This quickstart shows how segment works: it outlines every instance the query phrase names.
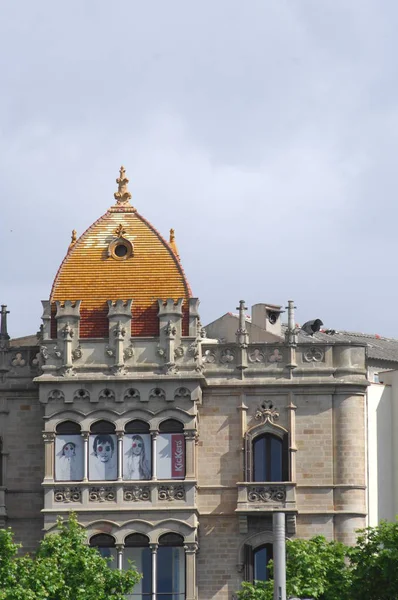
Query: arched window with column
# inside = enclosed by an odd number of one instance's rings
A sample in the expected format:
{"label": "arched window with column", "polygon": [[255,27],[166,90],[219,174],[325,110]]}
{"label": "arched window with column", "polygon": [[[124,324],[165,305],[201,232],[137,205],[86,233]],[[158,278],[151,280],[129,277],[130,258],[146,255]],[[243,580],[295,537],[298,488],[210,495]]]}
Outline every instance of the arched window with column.
{"label": "arched window with column", "polygon": [[135,585],[132,593],[126,596],[126,600],[149,600],[152,596],[152,553],[149,544],[149,540],[147,536],[139,533],[135,533],[126,537],[124,544],[123,555],[123,569],[128,569],[133,562],[138,572],[142,574],[142,579]]}
{"label": "arched window with column", "polygon": [[159,434],[157,442],[156,460],[157,479],[185,479],[185,441],[183,424],[179,421],[174,419],[168,419],[160,423],[159,428]]}
{"label": "arched window with column", "polygon": [[166,533],[159,538],[159,544],[157,552],[156,589],[157,597],[163,600],[185,600],[185,561],[184,542],[183,537],[175,533]]}
{"label": "arched window with column", "polygon": [[259,581],[265,581],[269,579],[270,575],[268,564],[271,559],[273,559],[273,543],[266,543],[253,548],[250,544],[245,544],[244,549],[244,576],[245,580],[250,582]]}
{"label": "arched window with column", "polygon": [[146,480],[151,479],[152,473],[152,447],[151,436],[149,428],[149,424],[141,420],[136,419],[131,421],[126,424],[123,439],[123,480]]}
{"label": "arched window with column", "polygon": [[59,423],[56,428],[55,451],[55,477],[56,481],[80,481],[83,479],[84,467],[84,460],[83,439],[81,435],[81,429],[78,423],[69,420]]}
{"label": "arched window with column", "polygon": [[103,420],[93,423],[90,430],[89,447],[89,480],[94,481],[117,480],[118,455],[117,440],[115,432],[115,425],[108,421]]}
{"label": "arched window with column", "polygon": [[257,482],[280,482],[288,480],[288,459],[287,436],[278,436],[271,433],[265,433],[254,438],[252,444],[252,481]]}
{"label": "arched window with column", "polygon": [[110,535],[102,533],[94,535],[90,539],[90,546],[97,548],[99,552],[103,558],[109,559],[108,563],[111,568],[116,569],[118,568],[117,559],[117,551],[115,543],[115,539]]}

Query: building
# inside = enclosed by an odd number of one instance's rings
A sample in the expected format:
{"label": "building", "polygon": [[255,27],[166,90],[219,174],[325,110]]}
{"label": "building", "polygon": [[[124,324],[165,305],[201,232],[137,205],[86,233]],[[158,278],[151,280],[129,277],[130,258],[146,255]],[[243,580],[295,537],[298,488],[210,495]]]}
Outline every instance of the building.
{"label": "building", "polygon": [[0,427],[1,447],[0,520],[13,528],[26,550],[34,549],[42,535],[55,530],[57,516],[74,509],[92,545],[115,557],[114,566],[122,567],[133,558],[145,576],[132,598],[146,598],[145,594],[172,594],[182,600],[230,599],[244,578],[264,578],[273,543],[272,516],[275,511],[285,513],[286,536],[309,537],[318,533],[347,543],[354,541],[356,529],[366,524],[366,465],[365,400],[367,381],[365,343],[297,335],[293,301],[288,302],[288,325],[281,326],[282,307],[258,303],[247,320],[245,303],[240,300],[237,315],[209,325],[206,332],[200,323],[198,298],[193,297],[180,262],[173,234],[169,243],[132,207],[125,170],[121,168],[114,205],[77,240],[75,234],[53,283],[49,299],[43,302],[43,324],[37,337],[9,340],[6,306],[1,309],[0,352]]}

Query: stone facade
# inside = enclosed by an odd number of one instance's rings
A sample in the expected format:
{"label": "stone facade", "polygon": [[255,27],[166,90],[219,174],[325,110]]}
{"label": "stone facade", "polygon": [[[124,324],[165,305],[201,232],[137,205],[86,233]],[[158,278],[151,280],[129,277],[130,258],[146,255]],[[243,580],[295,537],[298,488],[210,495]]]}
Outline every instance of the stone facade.
{"label": "stone facade", "polygon": [[[309,537],[320,532],[330,539],[353,542],[355,529],[365,525],[366,510],[365,421],[364,396],[367,384],[364,347],[360,344],[316,343],[311,337],[298,344],[295,328],[293,303],[289,303],[289,325],[286,336],[281,334],[280,307],[256,304],[254,315],[265,314],[265,322],[255,327],[255,341],[250,340],[244,304],[240,302],[235,339],[230,337],[231,322],[217,333],[217,322],[211,324],[211,340],[200,324],[197,298],[161,297],[156,303],[158,334],[144,337],[133,334],[135,296],[117,298],[117,284],[112,298],[107,298],[108,336],[80,336],[84,319],[89,318],[91,329],[96,317],[85,312],[84,300],[72,296],[43,302],[43,326],[37,340],[9,341],[6,311],[3,307],[0,340],[0,428],[1,446],[0,523],[12,527],[26,550],[33,550],[43,533],[54,531],[57,516],[75,510],[89,537],[102,533],[112,536],[120,565],[127,536],[138,533],[147,538],[154,568],[161,537],[171,532],[181,537],[185,554],[185,600],[231,599],[248,571],[246,548],[256,549],[273,542],[272,513],[285,512],[287,536]],[[73,423],[82,438],[84,463],[82,477],[69,481],[57,481],[55,466],[59,456],[55,442],[64,423]],[[124,458],[129,426],[132,422],[148,428],[152,458],[150,478],[126,480]],[[167,423],[178,423],[184,440],[184,476],[159,478],[158,467],[159,446]],[[98,481],[91,478],[92,433],[98,423],[108,423],[115,441],[115,477]],[[261,482],[254,474],[259,456],[253,445],[261,438],[283,443],[283,476]],[[139,239],[135,239],[128,260],[140,255]],[[123,224],[123,205],[117,202],[118,218]],[[175,252],[165,241],[165,252]],[[110,243],[97,236],[97,244]],[[73,242],[71,254],[80,241]]]}

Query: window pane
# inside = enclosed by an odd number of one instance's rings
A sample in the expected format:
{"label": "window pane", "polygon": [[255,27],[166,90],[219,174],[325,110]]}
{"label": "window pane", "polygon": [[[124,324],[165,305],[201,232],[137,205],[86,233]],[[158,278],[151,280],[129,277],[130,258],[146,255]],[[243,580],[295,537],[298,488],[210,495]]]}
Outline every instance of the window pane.
{"label": "window pane", "polygon": [[117,569],[117,552],[116,548],[110,548],[98,547],[97,549],[103,558],[108,558],[106,559],[112,558],[112,560],[108,562],[108,566],[113,569]]}
{"label": "window pane", "polygon": [[267,545],[254,551],[254,580],[261,581],[266,581],[269,577],[267,566],[269,561],[273,556],[272,548],[272,544],[267,544]]}
{"label": "window pane", "polygon": [[279,439],[274,437],[270,437],[270,454],[271,458],[270,465],[270,470],[269,481],[282,481],[282,441]]}
{"label": "window pane", "polygon": [[95,435],[90,435],[89,446],[89,480],[115,480],[117,477],[117,444],[116,435],[106,434],[99,434]]}
{"label": "window pane", "polygon": [[[133,566],[137,569],[137,571],[143,575],[143,578],[135,585],[131,594],[126,595],[126,600],[149,600],[151,596],[151,576],[152,571],[151,566],[151,551],[149,547],[125,547],[123,554],[123,568],[127,569]],[[134,563],[132,566],[130,562]]]}
{"label": "window pane", "polygon": [[125,434],[123,440],[123,478],[126,480],[136,480],[151,479],[151,436],[148,434]]}
{"label": "window pane", "polygon": [[57,434],[55,446],[55,477],[57,481],[79,481],[83,479],[83,440],[81,435],[63,435]]}
{"label": "window pane", "polygon": [[253,453],[254,455],[253,460],[254,470],[253,477],[253,481],[258,482],[267,481],[266,472],[266,437],[262,437],[255,440],[253,446]]}
{"label": "window pane", "polygon": [[180,547],[165,547],[159,546],[157,553],[157,596],[158,600],[183,600],[185,597],[185,556],[184,549]]}

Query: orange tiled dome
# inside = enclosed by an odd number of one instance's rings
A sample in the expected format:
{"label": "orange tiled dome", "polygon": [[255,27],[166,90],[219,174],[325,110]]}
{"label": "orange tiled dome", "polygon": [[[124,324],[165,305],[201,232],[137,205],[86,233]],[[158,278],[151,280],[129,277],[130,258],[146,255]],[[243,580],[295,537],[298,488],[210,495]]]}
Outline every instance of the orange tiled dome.
{"label": "orange tiled dome", "polygon": [[188,334],[188,300],[191,296],[190,288],[178,258],[170,246],[152,226],[129,203],[131,196],[127,188],[128,181],[122,166],[118,180],[119,190],[114,194],[117,202],[76,241],[74,235],[67,255],[61,265],[53,283],[50,300],[53,304],[53,315],[55,311],[55,301],[81,300],[80,337],[108,337],[107,300],[133,299],[132,336],[154,336],[158,334],[157,298],[184,298],[183,336]]}

